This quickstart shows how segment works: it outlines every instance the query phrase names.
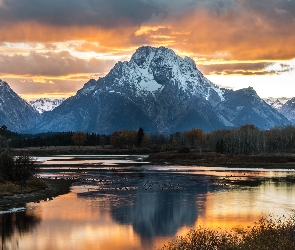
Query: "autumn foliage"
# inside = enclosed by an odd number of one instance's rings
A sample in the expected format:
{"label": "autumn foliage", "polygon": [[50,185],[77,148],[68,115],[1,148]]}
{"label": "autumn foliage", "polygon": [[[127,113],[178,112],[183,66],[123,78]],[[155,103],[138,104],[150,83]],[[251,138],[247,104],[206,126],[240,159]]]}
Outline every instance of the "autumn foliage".
{"label": "autumn foliage", "polygon": [[84,144],[87,140],[87,136],[84,132],[80,131],[79,131],[75,133],[74,133],[72,137],[72,142],[73,140],[74,145],[76,145],[80,147],[80,146],[84,145]]}

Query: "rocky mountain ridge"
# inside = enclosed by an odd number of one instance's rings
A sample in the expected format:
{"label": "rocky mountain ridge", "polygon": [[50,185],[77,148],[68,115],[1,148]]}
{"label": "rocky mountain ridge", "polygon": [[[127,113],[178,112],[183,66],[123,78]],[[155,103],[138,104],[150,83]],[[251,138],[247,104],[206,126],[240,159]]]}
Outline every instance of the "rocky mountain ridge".
{"label": "rocky mountain ridge", "polygon": [[220,88],[207,79],[197,68],[194,61],[187,57],[183,58],[175,54],[173,50],[163,47],[156,48],[148,46],[144,46],[137,49],[129,61],[118,62],[106,76],[97,80],[91,79],[78,91],[76,95],[67,99],[60,105],[51,111],[45,112],[35,124],[34,128],[27,131],[34,133],[52,131],[74,131],[81,130],[87,132],[94,132],[102,134],[108,134],[121,129],[136,130],[142,126],[147,133],[162,133],[167,134],[179,131],[183,131],[195,128],[201,128],[205,131],[210,131],[222,128],[232,128],[246,124],[253,124],[261,129],[267,129],[277,126],[283,126],[291,124],[283,115],[263,101],[251,87],[236,91]]}
{"label": "rocky mountain ridge", "polygon": [[295,97],[290,99],[285,102],[283,102],[278,99],[274,101],[269,99],[266,100],[267,103],[272,107],[285,116],[292,124],[293,125],[295,125]]}
{"label": "rocky mountain ridge", "polygon": [[46,113],[41,122],[36,129],[43,131],[54,129],[61,130],[76,130],[93,131],[99,133],[108,133],[121,129],[138,129],[141,125],[147,132],[158,133],[169,133],[186,130],[196,127],[209,131],[220,128],[231,128],[245,124],[253,123],[261,129],[265,129],[280,125],[286,125],[290,122],[282,115],[265,103],[252,88],[235,91],[219,88],[207,79],[197,68],[193,60],[187,57],[183,58],[178,56],[170,49],[164,47],[156,48],[148,46],[138,48],[129,61],[118,62],[106,76],[97,80],[89,80],[75,96],[68,99],[50,113]]}
{"label": "rocky mountain ridge", "polygon": [[31,129],[37,123],[39,116],[38,112],[33,108],[23,99],[16,94],[10,87],[7,82],[0,80],[0,124],[7,126],[10,130],[18,132]]}

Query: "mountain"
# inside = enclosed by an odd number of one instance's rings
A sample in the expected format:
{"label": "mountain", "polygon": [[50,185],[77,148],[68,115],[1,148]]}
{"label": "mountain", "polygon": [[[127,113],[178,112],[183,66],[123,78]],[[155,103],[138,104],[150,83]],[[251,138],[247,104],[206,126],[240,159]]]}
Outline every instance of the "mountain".
{"label": "mountain", "polygon": [[290,120],[292,124],[295,125],[295,98],[291,98],[293,99],[288,100],[282,107],[280,110],[280,114],[281,113],[287,118],[288,118],[289,122]]}
{"label": "mountain", "polygon": [[205,131],[210,131],[221,128],[230,128],[251,123],[262,129],[267,129],[277,126],[282,126],[290,124],[286,118],[263,101],[252,88],[235,91],[219,88],[207,79],[197,68],[194,61],[188,57],[182,58],[178,56],[170,49],[163,47],[156,48],[148,46],[138,48],[129,61],[118,62],[106,76],[97,80],[90,80],[72,97],[67,99],[59,106],[50,112],[45,112],[39,124],[34,128],[33,132],[80,130],[90,132],[104,133],[109,134],[116,130],[125,129],[137,130],[140,126],[148,133],[157,132],[166,134],[178,131],[183,131],[193,128],[201,128]]}
{"label": "mountain", "polygon": [[56,99],[44,98],[40,98],[40,99],[29,101],[29,104],[36,110],[41,114],[46,111],[50,111],[52,110],[61,104],[65,99],[65,98]]}
{"label": "mountain", "polygon": [[224,96],[225,100],[218,105],[218,109],[220,113],[230,121],[233,126],[241,126],[247,124],[253,124],[261,129],[268,129],[272,128],[276,126],[283,126],[290,125],[290,121],[289,121],[281,114],[275,109],[269,106],[265,101],[260,98],[252,87],[247,87],[249,88],[241,89],[236,91],[230,90],[225,91]]}
{"label": "mountain", "polygon": [[266,102],[268,104],[272,107],[278,111],[283,115],[294,125],[295,125],[295,98],[292,98],[292,99],[285,101],[287,102],[282,102],[282,101],[278,99],[276,100],[267,99]]}
{"label": "mountain", "polygon": [[16,131],[20,132],[32,128],[36,123],[39,116],[38,112],[31,107],[28,103],[17,95],[10,87],[6,82],[0,80],[0,124],[7,126],[8,129],[12,131]]}
{"label": "mountain", "polygon": [[282,103],[279,99],[274,100],[268,99],[266,99],[265,102],[272,107],[277,110],[280,111],[282,107],[284,105],[283,101]]}

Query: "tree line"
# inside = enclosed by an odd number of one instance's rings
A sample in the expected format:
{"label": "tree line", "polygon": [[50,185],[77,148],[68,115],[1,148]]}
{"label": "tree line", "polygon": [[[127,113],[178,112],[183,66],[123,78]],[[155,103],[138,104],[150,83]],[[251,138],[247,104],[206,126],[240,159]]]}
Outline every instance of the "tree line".
{"label": "tree line", "polygon": [[[11,141],[10,146],[15,148],[34,147],[38,147],[61,146],[65,146],[76,145],[74,137],[81,131],[75,132],[70,131],[68,132],[51,132],[36,134],[14,134]],[[108,145],[110,136],[106,135],[101,135],[94,133],[86,133],[82,132],[85,137],[85,139],[81,145],[89,146],[104,145]]]}
{"label": "tree line", "polygon": [[[295,153],[295,126],[278,127],[268,130],[261,130],[251,124],[249,124],[233,129],[221,129],[206,133],[201,129],[196,128],[183,132],[177,132],[169,135],[157,134],[144,134],[140,146],[143,147],[156,150],[179,150],[183,152],[188,152],[192,149],[201,153],[204,152],[214,152],[224,154],[247,154],[276,153]],[[110,146],[117,148],[131,148],[137,146],[136,139],[136,131],[131,131],[121,130],[113,133],[110,137]]]}
{"label": "tree line", "polygon": [[0,127],[0,138],[9,137],[10,139],[9,146],[18,148],[27,147],[65,146],[76,145],[95,146],[99,145],[102,147],[108,146],[113,148],[128,149],[132,149],[138,147],[156,150],[181,150],[185,151],[194,150],[201,152],[213,152],[225,154],[249,154],[272,153],[295,153],[295,126],[278,127],[268,130],[261,130],[250,124],[233,129],[221,129],[206,133],[201,129],[196,128],[183,132],[176,132],[169,135],[159,134],[146,134],[141,127],[138,131],[132,130],[122,130],[116,131],[110,135],[102,135],[94,133],[74,132],[63,132],[55,133],[51,132],[34,135],[22,135],[11,132],[4,126]]}

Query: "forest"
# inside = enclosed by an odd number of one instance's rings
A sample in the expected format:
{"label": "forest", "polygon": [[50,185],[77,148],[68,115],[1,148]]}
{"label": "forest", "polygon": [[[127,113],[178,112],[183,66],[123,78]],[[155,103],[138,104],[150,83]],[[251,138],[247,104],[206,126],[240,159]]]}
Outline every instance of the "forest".
{"label": "forest", "polygon": [[232,129],[221,129],[206,133],[203,130],[196,128],[183,132],[176,132],[168,135],[160,134],[145,134],[143,128],[139,128],[138,131],[132,130],[119,130],[110,135],[102,135],[94,133],[74,132],[50,132],[39,134],[19,134],[9,131],[6,126],[0,127],[0,146],[3,147],[4,141],[8,141],[9,147],[15,148],[34,147],[65,146],[70,146],[75,145],[82,146],[96,146],[121,149],[131,149],[139,147],[157,151],[179,150],[181,152],[188,152],[191,150],[196,150],[202,152],[213,152],[232,155],[237,154],[244,154],[281,153],[291,153],[295,152],[295,126],[278,127],[268,130],[261,130],[250,124]]}

